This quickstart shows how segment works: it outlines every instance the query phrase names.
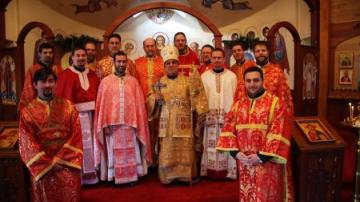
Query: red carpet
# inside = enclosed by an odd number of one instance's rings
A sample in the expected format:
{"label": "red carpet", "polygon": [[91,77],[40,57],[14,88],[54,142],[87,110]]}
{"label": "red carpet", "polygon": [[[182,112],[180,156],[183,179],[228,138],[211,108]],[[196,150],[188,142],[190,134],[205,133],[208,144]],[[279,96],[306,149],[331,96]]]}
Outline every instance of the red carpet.
{"label": "red carpet", "polygon": [[85,187],[82,190],[82,201],[91,202],[105,202],[109,201],[114,202],[146,202],[189,202],[235,202],[239,200],[238,191],[238,181],[214,181],[203,179],[198,183],[190,186],[186,183],[175,183],[165,186],[160,183],[157,177],[157,172],[141,178],[132,186],[128,184],[122,185],[103,184]]}

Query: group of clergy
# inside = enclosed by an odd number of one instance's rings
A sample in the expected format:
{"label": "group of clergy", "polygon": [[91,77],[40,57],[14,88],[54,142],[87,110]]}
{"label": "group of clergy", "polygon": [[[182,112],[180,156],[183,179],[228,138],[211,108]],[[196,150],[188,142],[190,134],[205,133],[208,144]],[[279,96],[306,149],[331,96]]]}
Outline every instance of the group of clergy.
{"label": "group of clergy", "polygon": [[[240,197],[246,201],[261,199],[260,201],[277,201],[291,196],[291,183],[285,183],[290,171],[287,161],[290,143],[289,121],[293,114],[293,105],[289,87],[282,69],[269,61],[269,48],[266,42],[260,41],[255,44],[254,53],[257,61],[246,60],[244,56],[245,45],[240,42],[233,42],[232,53],[236,63],[230,67],[225,66],[225,52],[220,48],[214,48],[210,45],[202,46],[200,57],[188,47],[185,33],[179,32],[174,35],[174,46],[163,47],[159,54],[154,39],[148,38],[142,42],[145,55],[132,62],[121,49],[121,37],[117,34],[111,34],[108,39],[109,55],[96,62],[95,42],[88,41],[84,47],[77,47],[71,52],[72,65],[64,70],[53,64],[54,49],[51,44],[45,42],[39,46],[39,61],[27,71],[20,101],[18,106],[21,113],[20,128],[25,121],[32,122],[36,130],[20,129],[20,139],[24,140],[24,136],[34,136],[20,145],[20,153],[32,176],[33,192],[47,174],[59,164],[72,169],[81,169],[81,184],[95,184],[100,181],[115,181],[115,184],[132,183],[147,174],[149,166],[157,167],[160,183],[167,184],[177,180],[192,183],[199,181],[198,175],[218,180],[240,178]],[[54,101],[48,99],[47,106],[42,111],[44,119],[48,119],[44,126],[31,118],[33,113],[29,112],[34,108],[34,100],[40,102],[42,97],[37,94],[35,75],[42,69],[52,70],[56,80],[55,96],[70,101],[75,107],[78,117],[70,127],[51,122],[53,116],[61,117],[68,112],[52,108]],[[63,155],[67,157],[73,155],[70,151],[82,154],[80,164],[72,163],[57,155],[57,151],[48,153],[46,149],[41,149],[51,141],[55,141],[69,150]],[[57,139],[61,134],[78,128],[81,137],[75,147],[66,141],[78,139],[68,136]],[[42,131],[49,131],[49,127],[53,129],[53,137],[45,141],[38,140]],[[31,167],[41,165],[42,155],[49,155],[52,159],[50,166]],[[248,83],[255,82],[254,87],[245,86],[244,74],[260,76],[252,80],[248,78]],[[37,149],[30,154],[25,154],[35,144]],[[260,86],[256,83],[259,79],[264,82]],[[281,178],[280,183],[273,183]]]}

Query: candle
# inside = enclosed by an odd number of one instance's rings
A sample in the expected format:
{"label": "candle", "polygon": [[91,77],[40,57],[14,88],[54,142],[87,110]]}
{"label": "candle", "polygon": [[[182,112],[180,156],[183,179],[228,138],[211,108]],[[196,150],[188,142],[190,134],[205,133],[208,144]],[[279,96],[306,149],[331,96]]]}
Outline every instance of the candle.
{"label": "candle", "polygon": [[351,124],[353,120],[352,106],[352,103],[350,102],[348,103],[349,107],[349,116],[350,120],[349,120]]}
{"label": "candle", "polygon": [[353,122],[354,108],[354,107],[355,106],[351,106],[351,112],[350,116],[352,116],[350,118],[352,124]]}

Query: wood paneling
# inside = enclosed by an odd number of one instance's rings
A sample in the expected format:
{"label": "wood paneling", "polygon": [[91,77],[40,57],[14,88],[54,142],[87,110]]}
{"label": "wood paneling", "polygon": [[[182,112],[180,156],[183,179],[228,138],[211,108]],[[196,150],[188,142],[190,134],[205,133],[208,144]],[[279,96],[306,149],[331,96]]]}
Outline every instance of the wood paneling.
{"label": "wood paneling", "polygon": [[359,0],[331,0],[330,8],[331,12],[330,18],[330,22],[335,24],[340,23],[349,22],[360,21],[360,4]]}

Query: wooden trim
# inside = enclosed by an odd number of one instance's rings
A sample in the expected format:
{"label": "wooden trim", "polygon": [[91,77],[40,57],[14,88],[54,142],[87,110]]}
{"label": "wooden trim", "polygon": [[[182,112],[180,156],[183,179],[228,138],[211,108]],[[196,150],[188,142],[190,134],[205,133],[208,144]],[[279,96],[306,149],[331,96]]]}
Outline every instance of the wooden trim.
{"label": "wooden trim", "polygon": [[103,36],[104,38],[104,50],[108,52],[108,36],[115,31],[117,27],[118,27],[123,23],[129,18],[133,16],[133,15],[142,11],[159,8],[167,8],[179,10],[187,13],[193,16],[206,25],[214,34],[215,42],[215,46],[217,47],[221,47],[221,42],[222,34],[215,24],[207,17],[204,15],[199,11],[182,4],[170,2],[153,2],[151,3],[143,4],[130,9],[126,11],[112,21],[112,23],[108,27],[105,32]]}
{"label": "wooden trim", "polygon": [[343,23],[331,24],[330,28],[330,32],[332,35],[330,41],[330,47],[334,48],[338,46],[341,43],[347,40],[356,36],[360,35],[360,21],[357,21],[353,22],[349,22]]}
{"label": "wooden trim", "polygon": [[[269,31],[268,35],[267,37],[270,42],[270,44],[274,44],[275,37],[275,33],[281,28],[284,28],[288,30],[291,34],[293,38],[294,44],[294,89],[293,100],[295,108],[295,115],[297,115],[301,114],[302,108],[302,96],[302,87],[303,89],[302,80],[302,76],[298,76],[303,74],[302,73],[302,69],[300,69],[298,65],[301,61],[298,61],[299,59],[300,50],[301,42],[300,36],[297,31],[295,27],[290,23],[285,21],[281,21],[273,25]],[[273,45],[270,52],[271,52],[270,60],[272,60],[273,62],[274,57],[273,53],[275,48]]]}
{"label": "wooden trim", "polygon": [[329,30],[330,8],[330,1],[328,0],[322,0],[321,2],[320,13],[320,19],[322,19],[320,22],[320,42],[319,69],[319,88],[321,85],[321,90],[319,91],[318,114],[321,117],[326,117],[327,111],[327,105],[328,83],[328,79],[329,53]]}

